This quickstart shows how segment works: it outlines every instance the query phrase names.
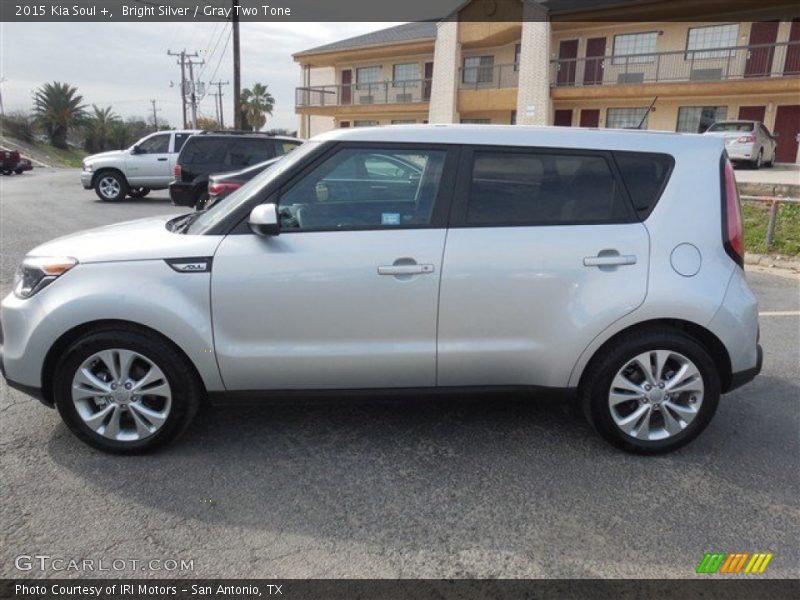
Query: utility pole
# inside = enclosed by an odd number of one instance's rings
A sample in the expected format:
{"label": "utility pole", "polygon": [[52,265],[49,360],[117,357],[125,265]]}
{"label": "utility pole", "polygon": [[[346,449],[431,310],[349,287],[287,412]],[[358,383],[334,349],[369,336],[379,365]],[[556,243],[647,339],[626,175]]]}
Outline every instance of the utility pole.
{"label": "utility pole", "polygon": [[206,61],[192,61],[191,59],[186,61],[189,68],[190,90],[190,97],[192,121],[192,128],[197,130],[197,83],[194,79],[194,74],[193,67],[196,65],[203,65]]}
{"label": "utility pole", "polygon": [[229,80],[224,82],[220,81],[215,82],[211,81],[209,85],[216,85],[218,89],[218,93],[212,94],[217,98],[218,104],[218,122],[221,129],[224,129],[224,122],[223,105],[222,96],[223,98],[222,87],[224,85],[228,85],[230,84]]}
{"label": "utility pole", "polygon": [[242,126],[240,104],[241,83],[240,62],[239,18],[238,16],[239,0],[232,0],[232,27],[233,49],[233,97],[234,119],[234,129],[241,130]]}
{"label": "utility pole", "polygon": [[157,109],[156,104],[157,100],[155,99],[151,99],[150,101],[152,105],[153,116],[154,128],[155,131],[158,131],[159,128],[157,114],[161,109]]}
{"label": "utility pole", "polygon": [[182,105],[182,115],[183,121],[181,127],[186,127],[187,118],[186,99],[186,80],[185,73],[186,57],[198,57],[197,53],[188,54],[185,49],[180,52],[173,52],[168,50],[167,55],[181,57],[177,63],[181,68],[181,82],[180,89]]}
{"label": "utility pole", "polygon": [[218,101],[219,93],[215,92],[209,92],[210,95],[214,97],[215,113],[215,120],[218,125],[219,125],[220,120],[219,115],[219,105]]}

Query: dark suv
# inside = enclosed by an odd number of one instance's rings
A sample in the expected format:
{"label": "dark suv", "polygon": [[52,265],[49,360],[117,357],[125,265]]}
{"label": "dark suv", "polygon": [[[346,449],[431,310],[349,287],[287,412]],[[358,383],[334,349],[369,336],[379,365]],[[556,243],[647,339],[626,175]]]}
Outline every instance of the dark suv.
{"label": "dark suv", "polygon": [[208,198],[208,184],[209,176],[214,173],[241,169],[286,154],[302,143],[299,139],[282,136],[270,136],[262,133],[221,131],[222,132],[204,132],[191,136],[185,143],[178,157],[174,172],[174,181],[169,185],[170,197],[175,206],[192,206],[202,210]]}

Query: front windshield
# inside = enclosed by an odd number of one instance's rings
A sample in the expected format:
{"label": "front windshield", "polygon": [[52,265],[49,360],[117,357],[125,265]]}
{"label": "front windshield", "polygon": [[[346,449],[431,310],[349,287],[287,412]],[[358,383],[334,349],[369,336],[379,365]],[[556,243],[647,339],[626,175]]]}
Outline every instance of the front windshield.
{"label": "front windshield", "polygon": [[190,234],[204,234],[227,217],[248,201],[253,195],[258,193],[269,181],[285,172],[319,146],[319,142],[308,141],[302,144],[296,149],[266,169],[240,188],[221,200],[199,215],[191,224],[185,233]]}
{"label": "front windshield", "polygon": [[745,122],[720,122],[712,125],[708,131],[713,132],[749,132],[753,131],[753,123]]}

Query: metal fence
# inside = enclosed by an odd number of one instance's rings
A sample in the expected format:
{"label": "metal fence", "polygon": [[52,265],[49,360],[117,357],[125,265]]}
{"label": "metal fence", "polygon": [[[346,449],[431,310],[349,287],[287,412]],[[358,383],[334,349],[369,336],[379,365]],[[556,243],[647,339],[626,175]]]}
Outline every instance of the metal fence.
{"label": "metal fence", "polygon": [[719,81],[777,76],[800,76],[800,41],[779,43],[650,53],[552,60],[550,64],[550,83],[552,87],[568,87],[685,81],[690,82]]}
{"label": "metal fence", "polygon": [[295,103],[297,107],[315,107],[353,105],[388,104],[397,104],[429,102],[431,92],[431,79],[419,79],[415,80],[388,81],[369,83],[357,83],[340,85],[309,86],[296,88]]}

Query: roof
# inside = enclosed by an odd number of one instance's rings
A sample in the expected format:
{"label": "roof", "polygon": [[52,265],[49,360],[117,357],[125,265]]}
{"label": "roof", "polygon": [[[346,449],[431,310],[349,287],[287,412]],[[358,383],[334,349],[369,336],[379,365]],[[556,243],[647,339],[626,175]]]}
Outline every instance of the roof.
{"label": "roof", "polygon": [[345,141],[392,142],[487,145],[533,147],[554,147],[580,149],[661,152],[676,156],[680,154],[690,155],[696,150],[721,153],[724,145],[720,138],[702,135],[640,130],[554,127],[536,127],[516,125],[403,125],[357,128],[340,128],[315,136],[313,141]]}
{"label": "roof", "polygon": [[429,21],[407,23],[361,35],[305,50],[294,54],[295,57],[364,47],[375,46],[432,39],[436,39],[437,26],[436,22]]}

